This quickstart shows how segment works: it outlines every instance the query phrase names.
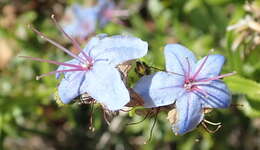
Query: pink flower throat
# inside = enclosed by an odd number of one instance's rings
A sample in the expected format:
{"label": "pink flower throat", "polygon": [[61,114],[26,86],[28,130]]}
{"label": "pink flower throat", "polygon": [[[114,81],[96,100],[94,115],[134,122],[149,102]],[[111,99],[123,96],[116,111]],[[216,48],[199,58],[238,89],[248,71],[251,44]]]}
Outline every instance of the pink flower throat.
{"label": "pink flower throat", "polygon": [[[197,78],[199,74],[202,70],[207,60],[209,55],[203,60],[203,61],[201,65],[198,68],[192,76],[191,73],[191,69],[190,64],[187,56],[186,59],[188,67],[188,71],[184,71],[184,81],[183,88],[190,92],[197,92],[201,93],[206,96],[208,95],[206,91],[200,88],[199,85],[211,84],[210,83],[210,81],[217,80],[225,77],[234,75],[237,72],[226,73],[228,74],[219,75],[217,76],[204,79],[195,79]],[[181,69],[185,70],[184,68]]]}

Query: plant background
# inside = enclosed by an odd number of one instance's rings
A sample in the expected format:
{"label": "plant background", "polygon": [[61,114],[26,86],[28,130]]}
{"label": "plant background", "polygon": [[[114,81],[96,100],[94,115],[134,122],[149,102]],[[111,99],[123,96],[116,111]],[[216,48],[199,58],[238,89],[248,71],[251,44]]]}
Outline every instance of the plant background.
{"label": "plant background", "polygon": [[[149,138],[149,134],[153,121],[153,117],[137,125],[125,126],[126,123],[143,119],[138,115],[118,117],[113,121],[111,127],[107,126],[103,118],[102,112],[97,105],[94,112],[95,132],[88,131],[90,112],[90,106],[71,105],[60,107],[55,103],[54,97],[55,89],[58,83],[54,76],[47,77],[38,81],[34,79],[36,75],[55,70],[56,66],[44,63],[35,62],[16,57],[22,55],[62,61],[71,59],[53,46],[37,36],[27,28],[27,24],[32,24],[38,29],[68,48],[72,47],[51,21],[50,16],[54,12],[59,20],[63,15],[65,9],[77,0],[0,0],[0,149],[13,150],[50,150],[91,149],[140,150],[159,149],[163,150],[178,149],[188,150],[192,149],[215,150],[255,150],[260,149],[260,50],[259,42],[260,32],[260,1],[228,0],[124,0],[124,7],[129,9],[133,12],[129,17],[123,20],[127,26],[110,23],[103,29],[98,29],[96,33],[121,34],[133,34],[149,43],[149,51],[147,56],[141,60],[155,67],[164,68],[163,48],[165,44],[179,42],[194,51],[199,58],[210,53],[210,49],[215,49],[214,53],[223,54],[226,58],[226,63],[223,69],[223,73],[236,71],[237,75],[225,79],[233,94],[232,100],[234,105],[227,109],[221,110],[216,110],[206,115],[207,119],[216,122],[222,122],[223,126],[219,131],[213,134],[208,133],[200,126],[195,130],[182,136],[175,136],[171,130],[169,123],[166,119],[167,114],[160,113],[154,130],[152,140],[147,144],[143,143]],[[244,19],[248,15],[256,24],[256,28],[245,26],[236,30],[227,31],[227,27]],[[132,85],[137,76],[133,74],[130,79]],[[251,11],[257,8],[259,11]],[[250,5],[251,10],[246,7]],[[83,1],[76,2],[85,3]]]}

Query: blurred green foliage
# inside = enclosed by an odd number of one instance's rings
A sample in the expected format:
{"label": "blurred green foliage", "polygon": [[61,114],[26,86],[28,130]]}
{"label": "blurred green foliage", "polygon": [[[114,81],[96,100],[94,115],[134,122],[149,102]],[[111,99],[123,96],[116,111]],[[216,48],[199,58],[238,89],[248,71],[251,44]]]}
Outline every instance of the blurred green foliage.
{"label": "blurred green foliage", "polygon": [[[27,24],[32,24],[38,29],[68,48],[71,46],[54,25],[51,21],[50,16],[54,12],[59,20],[67,7],[77,1],[73,0],[67,1],[59,0],[52,1],[48,0],[37,1],[21,0],[1,0],[0,6],[0,106],[0,149],[27,149],[114,149],[118,150],[125,149],[136,149],[140,150],[157,149],[168,150],[172,149],[195,150],[201,149],[206,150],[229,150],[260,149],[260,46],[256,39],[260,37],[260,32],[246,25],[241,29],[227,30],[227,27],[238,22],[248,16],[260,26],[260,1],[228,0],[128,0],[123,2],[125,7],[132,11],[130,16],[122,21],[126,22],[125,26],[112,23],[108,24],[104,29],[98,29],[97,33],[119,34],[123,33],[132,34],[149,42],[149,53],[141,60],[153,67],[164,68],[163,48],[165,44],[179,42],[191,49],[200,57],[208,54],[210,49],[215,49],[214,53],[219,53],[226,56],[226,63],[222,73],[236,71],[237,75],[225,79],[233,94],[233,104],[230,109],[220,110],[215,110],[205,116],[209,121],[222,122],[224,126],[216,133],[210,134],[200,126],[195,130],[183,136],[176,136],[172,133],[170,125],[166,118],[168,114],[160,113],[153,133],[152,141],[143,144],[149,137],[150,129],[153,123],[152,117],[139,124],[126,127],[127,122],[134,122],[144,118],[137,115],[129,116],[125,114],[112,121],[113,126],[107,126],[103,118],[103,112],[97,105],[93,115],[96,131],[92,132],[88,130],[90,114],[90,106],[69,105],[59,108],[54,99],[55,89],[58,83],[54,76],[44,78],[37,82],[34,76],[54,70],[56,66],[25,60],[17,56],[23,55],[61,61],[66,61],[70,58],[50,44],[38,37],[27,28]],[[138,78],[135,74],[130,74],[131,86]]]}

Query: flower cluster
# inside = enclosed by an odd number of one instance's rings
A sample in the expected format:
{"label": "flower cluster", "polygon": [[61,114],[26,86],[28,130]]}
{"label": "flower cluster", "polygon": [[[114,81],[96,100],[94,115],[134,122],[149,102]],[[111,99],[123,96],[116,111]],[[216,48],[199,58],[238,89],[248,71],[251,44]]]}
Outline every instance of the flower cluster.
{"label": "flower cluster", "polygon": [[97,27],[103,27],[110,21],[117,22],[115,23],[120,23],[120,20],[116,18],[119,17],[124,16],[128,16],[128,12],[127,10],[123,10],[116,8],[115,4],[112,1],[108,0],[99,0],[97,4],[97,5],[90,7],[83,7],[77,4],[72,5],[67,11],[67,16],[66,14],[62,22],[64,29],[68,34],[74,38],[78,38],[79,40],[83,40],[91,34],[95,32]]}
{"label": "flower cluster", "polygon": [[106,109],[110,111],[116,111],[121,109],[125,106],[129,106],[131,99],[131,92],[135,92],[142,99],[144,108],[156,108],[175,105],[174,107],[168,114],[168,118],[172,126],[173,131],[177,134],[182,135],[192,130],[196,127],[203,121],[205,109],[220,108],[228,108],[231,102],[231,94],[226,86],[221,79],[235,73],[230,73],[219,75],[224,62],[224,57],[221,55],[209,55],[197,61],[193,53],[182,45],[176,44],[167,44],[164,51],[166,62],[166,71],[162,71],[149,75],[143,76],[137,83],[133,89],[129,88],[123,81],[120,73],[117,68],[119,65],[131,60],[134,60],[145,56],[148,50],[148,43],[136,37],[119,35],[111,36],[110,37],[105,34],[100,34],[92,38],[82,50],[78,43],[70,36],[58,25],[59,29],[71,40],[73,44],[80,52],[78,55],[75,54],[45,36],[45,35],[33,28],[33,31],[74,58],[66,62],[60,62],[25,56],[24,57],[33,60],[60,65],[56,71],[50,72],[37,77],[38,79],[42,77],[54,74],[59,78],[63,77],[58,87],[58,95],[62,102],[66,104],[71,102],[77,97],[83,94],[87,94]]}

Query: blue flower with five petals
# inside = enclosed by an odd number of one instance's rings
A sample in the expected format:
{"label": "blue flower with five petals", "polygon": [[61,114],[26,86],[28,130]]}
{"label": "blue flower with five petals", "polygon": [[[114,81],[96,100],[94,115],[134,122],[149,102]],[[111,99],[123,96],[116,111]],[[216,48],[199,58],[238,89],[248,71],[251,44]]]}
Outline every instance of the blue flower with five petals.
{"label": "blue flower with five petals", "polygon": [[176,103],[175,104],[176,108],[176,117],[172,127],[173,131],[177,134],[183,134],[193,130],[203,119],[204,117],[203,108],[225,108],[229,107],[231,100],[231,95],[226,85],[220,79],[224,77],[232,75],[233,73],[223,74],[225,75],[219,75],[224,62],[224,57],[221,55],[209,55],[197,61],[193,53],[182,45],[176,44],[167,44],[164,51],[166,62],[166,72],[158,72],[154,74],[142,77],[135,86],[134,89],[145,101],[144,107],[149,108],[164,106]]}
{"label": "blue flower with five petals", "polygon": [[87,93],[98,102],[104,105],[108,109],[112,111],[118,110],[127,104],[130,100],[129,93],[122,80],[119,72],[116,68],[116,66],[130,60],[136,59],[144,56],[147,52],[148,48],[148,43],[136,37],[119,35],[108,37],[104,34],[96,35],[98,36],[92,38],[85,48],[83,49],[79,55],[75,55],[65,48],[53,41],[49,39],[41,33],[35,29],[33,29],[35,32],[74,58],[72,60],[65,62],[60,62],[25,56],[23,57],[28,59],[60,65],[56,71],[50,72],[37,77],[38,79],[49,75],[56,74],[56,78],[59,78],[61,74],[64,74],[64,77],[61,81],[58,87],[58,94],[62,102],[66,104],[72,101],[73,99],[82,94]]}

